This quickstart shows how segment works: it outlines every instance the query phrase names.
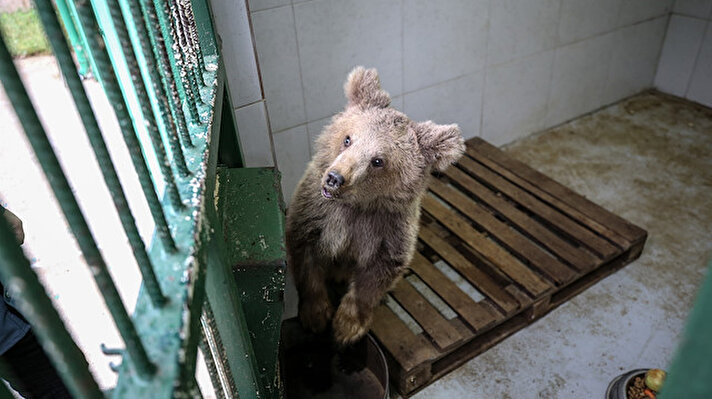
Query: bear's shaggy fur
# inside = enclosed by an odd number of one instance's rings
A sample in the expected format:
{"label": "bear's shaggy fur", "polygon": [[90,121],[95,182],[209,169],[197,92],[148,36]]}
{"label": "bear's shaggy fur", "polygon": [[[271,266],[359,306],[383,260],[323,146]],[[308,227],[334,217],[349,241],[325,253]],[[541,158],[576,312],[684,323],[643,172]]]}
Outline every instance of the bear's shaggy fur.
{"label": "bear's shaggy fur", "polygon": [[[331,321],[336,342],[345,345],[355,342],[368,331],[374,308],[399,278],[413,256],[417,238],[421,199],[425,192],[431,171],[445,169],[463,154],[464,142],[457,125],[438,125],[430,121],[419,123],[409,120],[404,114],[389,107],[391,97],[381,88],[376,70],[357,67],[350,74],[344,86],[348,103],[344,111],[333,117],[331,124],[325,127],[316,144],[317,150],[297,187],[287,214],[287,245],[288,263],[293,272],[299,295],[299,318],[305,327],[315,332],[323,331]],[[329,288],[336,283],[346,283],[347,290],[337,305],[329,299]]]}

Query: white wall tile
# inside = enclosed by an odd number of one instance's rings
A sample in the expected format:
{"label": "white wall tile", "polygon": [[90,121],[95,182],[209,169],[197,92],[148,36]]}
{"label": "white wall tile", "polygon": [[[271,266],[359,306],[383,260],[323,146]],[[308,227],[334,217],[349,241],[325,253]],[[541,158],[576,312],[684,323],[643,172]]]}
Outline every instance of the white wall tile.
{"label": "white wall tile", "polygon": [[709,18],[710,14],[712,11],[712,0],[676,0],[673,8],[673,12],[690,16],[693,16],[701,18]]}
{"label": "white wall tile", "polygon": [[494,67],[488,68],[485,79],[482,137],[495,145],[501,145],[530,134],[543,128],[546,115],[546,100],[551,78],[551,71],[554,59],[554,50],[549,50]]}
{"label": "white wall tile", "polygon": [[665,15],[671,11],[674,0],[622,0],[621,8],[619,13],[618,26],[625,26],[648,19]]}
{"label": "white wall tile", "polygon": [[329,124],[333,116],[329,116],[315,121],[311,121],[307,123],[307,129],[310,141],[310,146],[311,152],[313,155],[316,151],[316,146],[315,146],[317,138],[321,135],[323,128]]}
{"label": "white wall tile", "polygon": [[653,20],[623,28],[615,32],[613,50],[610,57],[611,61],[608,74],[608,79],[603,97],[603,103],[608,104],[634,94],[652,86],[667,23],[667,17],[661,17]]}
{"label": "white wall tile", "polygon": [[611,51],[613,46],[613,33],[592,38],[566,46],[557,49],[553,68],[552,83],[549,96],[546,121],[545,126],[552,126],[593,110],[602,105],[602,95],[606,80]]}
{"label": "white wall tile", "polygon": [[672,14],[663,46],[655,79],[655,86],[662,91],[679,96],[684,96],[704,34],[706,22],[698,19]]}
{"label": "white wall tile", "polygon": [[377,68],[384,88],[393,95],[401,94],[402,88],[401,5],[399,1],[360,0],[319,0],[294,5],[300,56],[306,103],[306,113],[309,121],[321,119],[341,109],[345,102],[343,91],[343,84],[348,74],[353,67],[360,65]]}
{"label": "white wall tile", "polygon": [[236,123],[237,123],[241,147],[245,161],[246,167],[272,167],[275,165],[274,158],[265,108],[264,100],[256,103],[239,108],[235,110]]}
{"label": "white wall tile", "polygon": [[559,28],[559,43],[564,44],[590,37],[610,30],[616,27],[621,0],[562,0],[562,7]]}
{"label": "white wall tile", "polygon": [[696,64],[694,72],[691,79],[686,97],[692,100],[708,106],[712,107],[712,22],[708,22],[707,30]]}
{"label": "white wall tile", "polygon": [[480,135],[479,130],[481,110],[483,72],[478,72],[467,76],[446,82],[442,84],[405,94],[403,108],[405,114],[414,121],[422,121],[431,120],[440,124],[446,124],[457,123],[460,127],[464,137],[469,138]]}
{"label": "white wall tile", "polygon": [[502,63],[543,50],[552,48],[557,45],[557,34],[560,0],[530,0],[526,1],[514,0],[498,0],[491,3],[489,23],[489,39],[487,61],[489,65]]}
{"label": "white wall tile", "polygon": [[306,122],[297,48],[292,6],[271,9],[252,13],[252,18],[259,64],[272,131],[279,131]]}
{"label": "white wall tile", "polygon": [[222,50],[233,106],[237,107],[260,100],[262,96],[254,52],[252,39],[245,0],[236,1],[217,1],[212,3],[215,25],[218,34],[222,39]]}
{"label": "white wall tile", "polygon": [[480,70],[484,67],[486,50],[487,28],[487,14],[488,2],[484,0],[445,0],[441,1],[421,0],[404,0],[403,9],[403,67],[404,91],[409,92]]}
{"label": "white wall tile", "polygon": [[309,140],[305,124],[295,127],[273,135],[276,156],[279,170],[282,175],[282,180],[281,184],[285,201],[288,204],[297,185],[303,174],[310,159]]}
{"label": "white wall tile", "polygon": [[281,6],[287,5],[291,5],[290,0],[247,0],[249,4],[250,11],[258,11]]}

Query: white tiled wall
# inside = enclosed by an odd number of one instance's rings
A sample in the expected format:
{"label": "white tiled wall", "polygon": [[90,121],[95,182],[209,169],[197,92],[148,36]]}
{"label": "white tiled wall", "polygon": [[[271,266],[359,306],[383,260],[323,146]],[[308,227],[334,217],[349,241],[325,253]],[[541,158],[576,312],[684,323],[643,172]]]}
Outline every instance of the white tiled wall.
{"label": "white tiled wall", "polygon": [[[488,55],[489,65],[502,63],[556,47],[558,40],[558,32],[557,32],[561,0],[504,0],[492,2],[489,14],[489,35],[493,40],[489,40]],[[513,29],[516,25],[517,29]]]}
{"label": "white tiled wall", "polygon": [[405,94],[403,98],[403,105],[401,109],[414,120],[432,120],[440,124],[458,123],[465,137],[469,138],[477,135],[481,118],[481,95],[473,96],[473,93],[482,93],[483,75],[482,71],[451,80],[441,84]]}
{"label": "white tiled wall", "polygon": [[270,116],[271,127],[273,131],[279,131],[303,123],[305,119],[304,97],[302,93],[302,83],[292,9],[288,6],[269,9],[252,14],[256,46],[265,95]]}
{"label": "white tiled wall", "polygon": [[708,106],[712,106],[712,0],[677,0],[674,5],[673,12],[667,31],[655,79],[655,87],[665,92],[684,97]]}
{"label": "white tiled wall", "polygon": [[[481,136],[499,145],[578,116],[652,86],[670,14],[674,5],[678,18],[709,19],[710,0],[642,0],[260,0],[239,1],[213,0],[218,26],[224,44],[236,39],[242,43],[227,46],[236,56],[226,58],[234,98],[253,100],[238,105],[237,116],[244,150],[256,153],[246,157],[249,162],[264,163],[269,160],[268,143],[273,143],[277,164],[282,172],[285,198],[289,198],[311,155],[314,140],[333,115],[345,106],[342,84],[352,66],[378,67],[383,87],[393,95],[393,105],[416,120],[431,119],[440,123],[459,123],[466,137]],[[694,53],[696,62],[712,59],[712,50],[703,40],[707,28],[701,29]],[[710,68],[689,68],[688,79],[700,82],[710,82]],[[252,41],[258,59],[250,61],[245,46]],[[247,12],[251,18],[252,36],[247,35],[250,21],[242,21]],[[708,92],[697,93],[695,88],[685,91],[702,98]],[[253,98],[254,87],[261,88],[260,96]],[[258,65],[259,74],[254,72],[251,64]]]}
{"label": "white tiled wall", "polygon": [[[402,6],[402,20],[403,26],[402,37],[403,55],[401,71],[401,59],[397,60],[398,72],[396,76],[402,75],[404,91],[411,92],[472,73],[481,71],[484,67],[486,54],[487,22],[487,0],[446,0],[442,1],[420,0],[404,0]],[[392,48],[399,48],[401,37],[395,37],[396,45]],[[383,75],[382,80],[387,83],[387,77]],[[398,13],[394,13],[394,17],[398,18]]]}
{"label": "white tiled wall", "polygon": [[[342,1],[310,1],[293,5],[296,28],[296,35],[302,80],[303,94],[307,118],[302,123],[327,117],[343,108],[343,81],[352,66],[362,64],[378,68],[384,88],[394,96],[402,93],[401,77],[402,57],[401,37],[402,27],[400,18],[394,20],[393,15],[399,15],[401,8],[400,2],[375,0]],[[252,14],[258,17],[260,12]]]}
{"label": "white tiled wall", "polygon": [[560,18],[558,24],[559,42],[565,44],[593,37],[600,34],[608,32],[615,28],[617,24],[618,15],[622,4],[622,0],[565,0],[561,2]]}
{"label": "white tiled wall", "polygon": [[506,143],[521,136],[523,132],[533,132],[542,129],[545,125],[545,119],[547,112],[547,98],[550,86],[555,50],[547,50],[503,64],[488,71],[484,92],[481,136],[495,145]]}
{"label": "white tiled wall", "polygon": [[[227,73],[227,81],[238,128],[241,148],[245,159],[246,166],[253,167],[276,167],[270,127],[266,112],[264,97],[262,90],[248,8],[246,1],[212,1],[211,4],[215,22],[216,30],[221,40],[221,49]],[[263,3],[278,3],[275,1],[263,1]]]}
{"label": "white tiled wall", "polygon": [[606,89],[604,91],[603,103],[611,103],[618,99],[632,95],[642,90],[650,87],[656,72],[657,63],[660,53],[661,46],[665,33],[668,21],[668,17],[659,17],[654,19],[620,29],[614,33],[612,53]]}
{"label": "white tiled wall", "polygon": [[284,199],[288,204],[294,191],[310,159],[310,142],[305,125],[300,125],[295,127],[288,129],[274,136],[274,142],[277,161],[280,165],[289,165],[279,167],[282,175],[282,184]]}
{"label": "white tiled wall", "polygon": [[614,42],[614,33],[610,32],[557,48],[554,62],[547,114],[545,125],[555,125],[597,108],[602,105],[607,74]]}

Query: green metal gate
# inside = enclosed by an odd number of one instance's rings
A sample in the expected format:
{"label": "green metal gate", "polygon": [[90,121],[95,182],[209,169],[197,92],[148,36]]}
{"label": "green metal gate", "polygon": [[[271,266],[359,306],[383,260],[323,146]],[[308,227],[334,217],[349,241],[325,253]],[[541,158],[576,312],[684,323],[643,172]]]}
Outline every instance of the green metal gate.
{"label": "green metal gate", "polygon": [[[222,62],[207,0],[56,0],[56,6],[70,41],[66,40],[52,1],[35,0],[35,5],[76,107],[142,275],[142,288],[132,317],[124,306],[100,252],[23,85],[4,42],[0,39],[0,78],[124,342],[126,349],[106,351],[123,355],[117,386],[110,392],[101,392],[88,370],[86,360],[67,331],[4,219],[0,217],[0,278],[15,297],[41,343],[75,397],[157,398],[201,397],[194,378],[197,350],[201,346],[218,397],[280,397],[277,357],[285,271],[283,238],[284,210],[277,171],[269,168],[244,168]],[[138,231],[97,121],[79,78],[92,73],[100,82],[114,110],[155,225],[153,243],[146,249]],[[150,170],[147,153],[157,158],[158,170]],[[0,397],[10,395],[0,383]],[[156,187],[166,187],[161,199]],[[70,48],[74,50],[79,66],[73,60]],[[139,140],[142,133],[150,140]]]}

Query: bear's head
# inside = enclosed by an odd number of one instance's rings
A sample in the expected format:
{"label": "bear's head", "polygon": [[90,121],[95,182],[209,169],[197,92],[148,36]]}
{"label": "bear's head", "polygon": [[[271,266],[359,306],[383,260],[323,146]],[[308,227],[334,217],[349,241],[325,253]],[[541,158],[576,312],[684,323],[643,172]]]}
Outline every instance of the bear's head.
{"label": "bear's head", "polygon": [[348,100],[345,110],[335,116],[317,140],[317,150],[314,161],[321,175],[321,190],[324,197],[357,205],[383,205],[411,200],[424,191],[429,173],[433,170],[444,170],[464,153],[464,142],[457,125],[439,125],[430,121],[417,123],[410,120],[402,113],[389,107],[390,97],[381,87],[376,69],[357,67],[350,73],[344,86],[345,93]]}

